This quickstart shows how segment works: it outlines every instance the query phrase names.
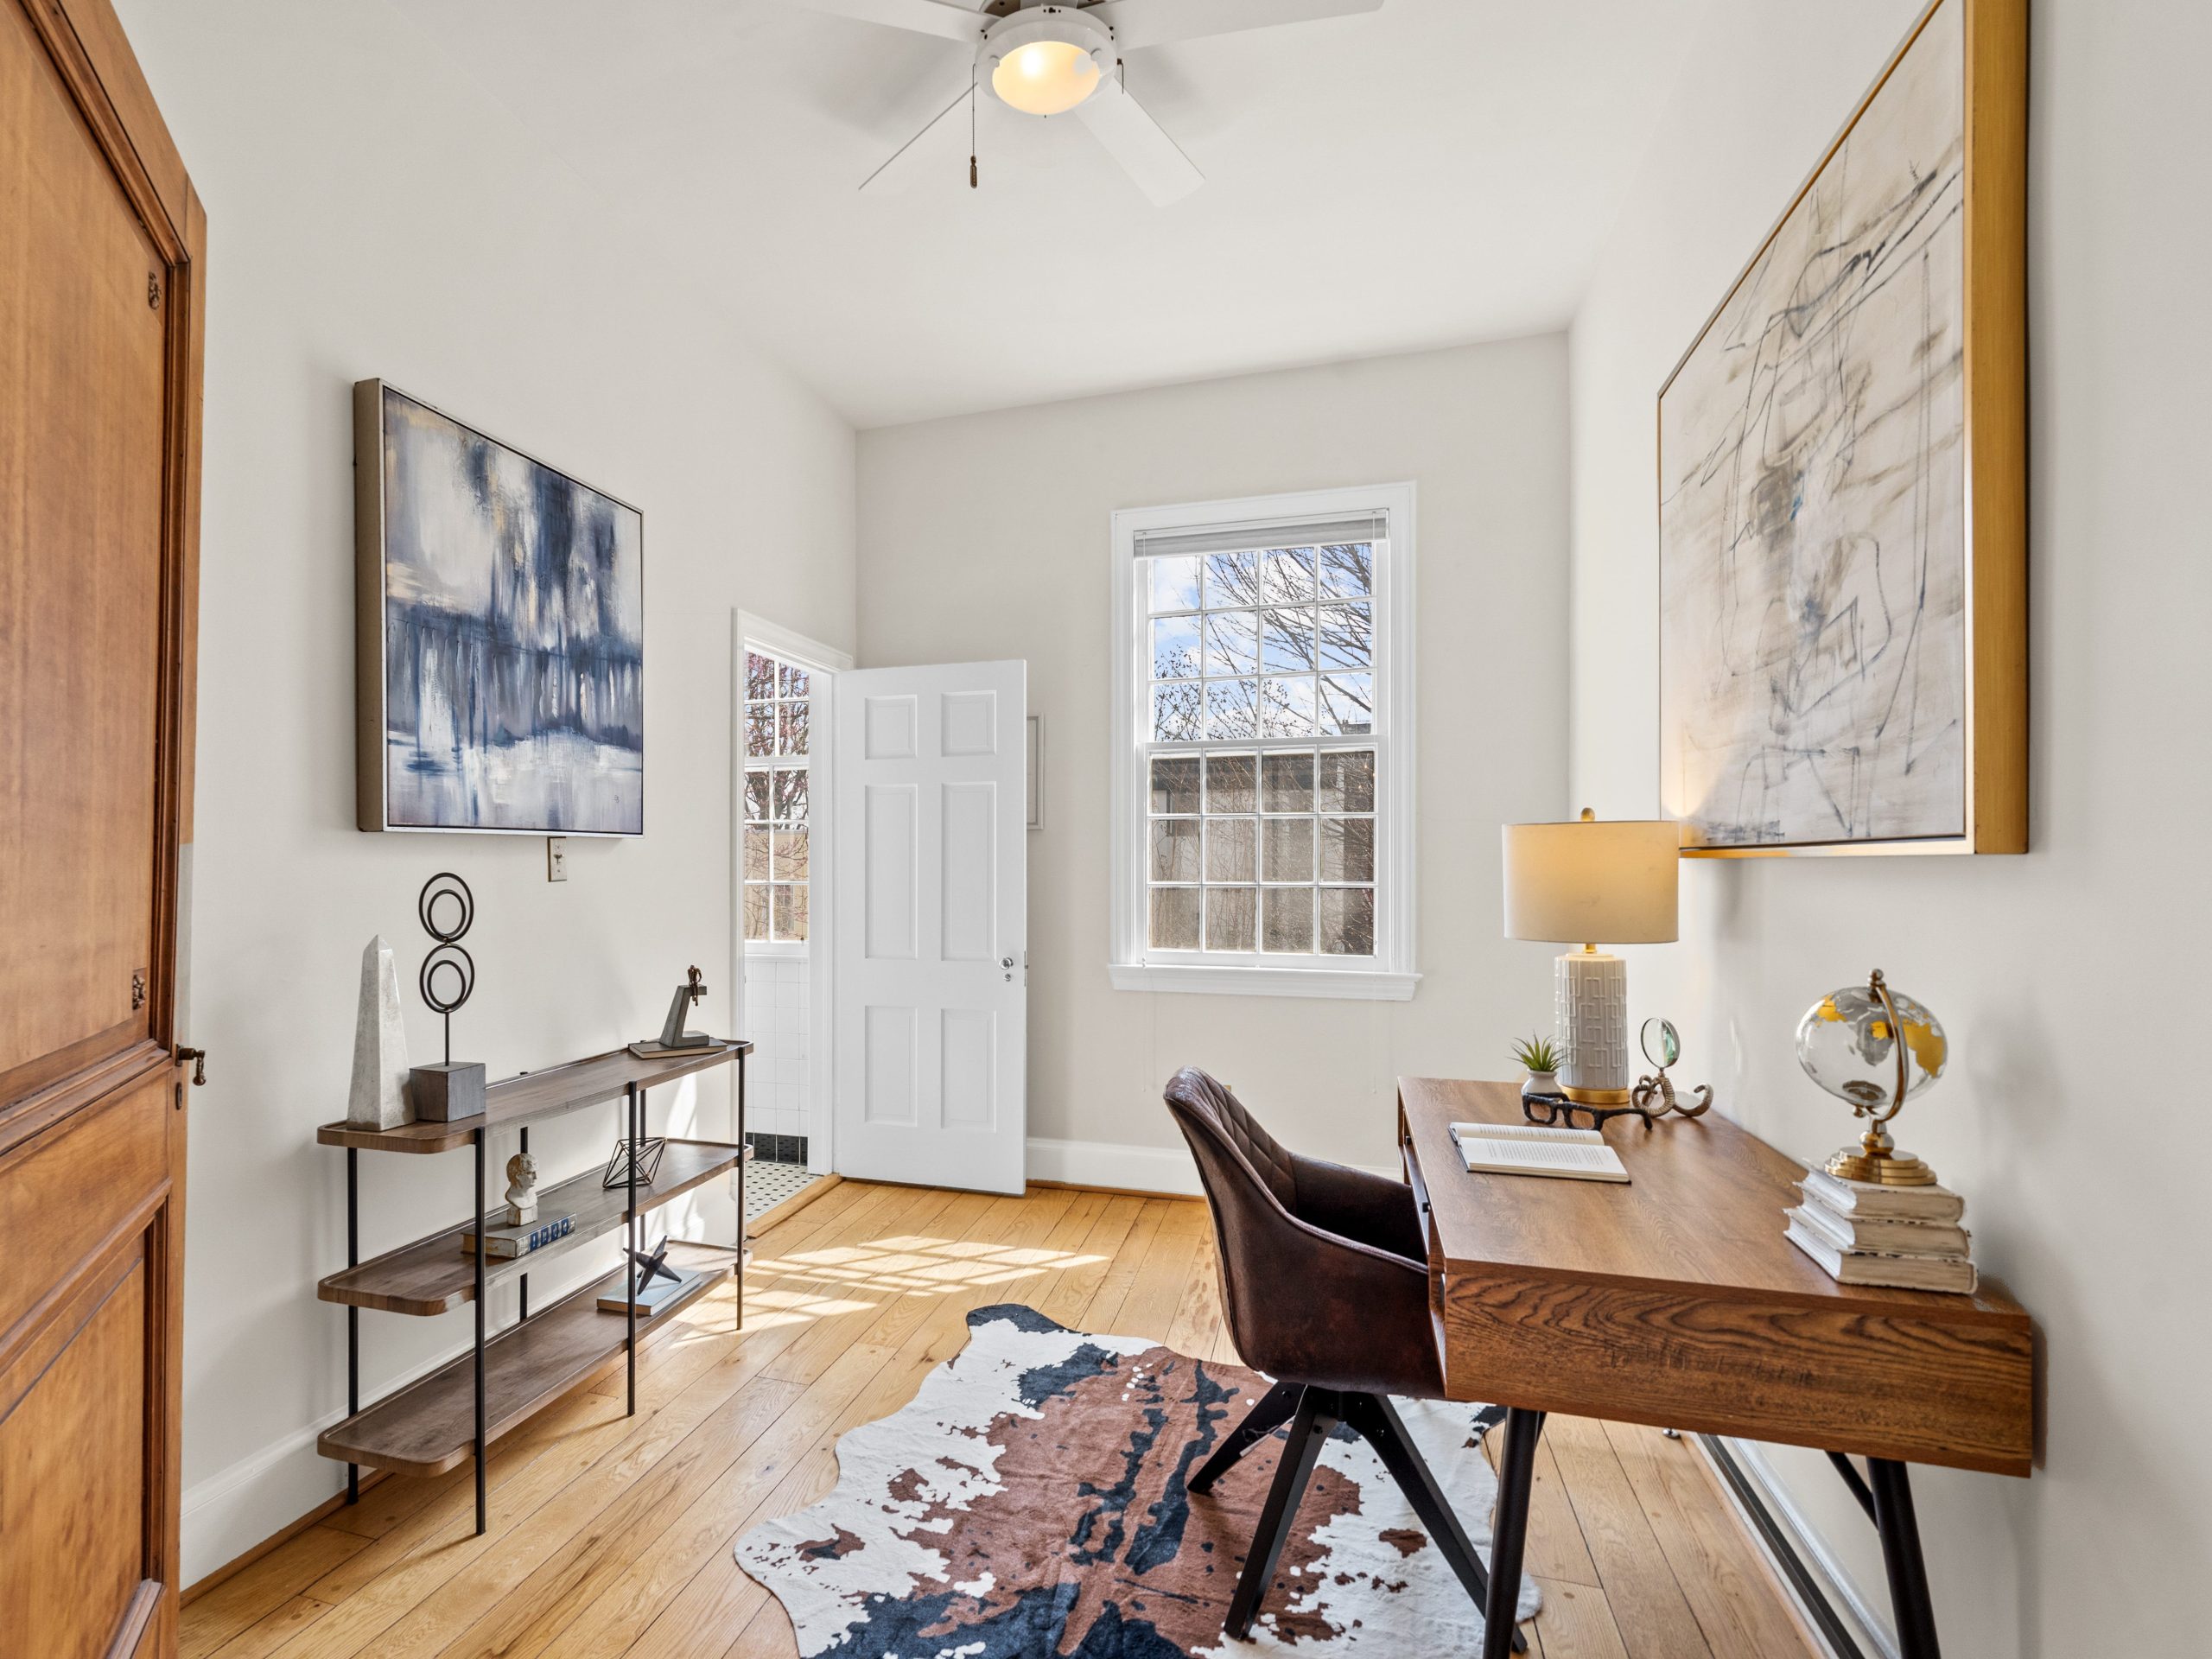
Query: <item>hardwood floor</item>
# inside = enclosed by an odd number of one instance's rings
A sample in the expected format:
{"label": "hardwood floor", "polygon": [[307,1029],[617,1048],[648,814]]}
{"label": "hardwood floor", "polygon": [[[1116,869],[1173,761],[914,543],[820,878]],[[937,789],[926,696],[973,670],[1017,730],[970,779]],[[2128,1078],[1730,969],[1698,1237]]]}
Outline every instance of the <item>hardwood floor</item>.
{"label": "hardwood floor", "polygon": [[[1022,1300],[1070,1326],[1160,1338],[1183,1352],[1233,1360],[1220,1316],[1210,1230],[1202,1204],[1039,1187],[1018,1199],[846,1181],[761,1235],[749,1279],[744,1336],[733,1332],[728,1287],[699,1303],[641,1355],[639,1415],[623,1416],[620,1376],[544,1412],[493,1451],[489,1533],[473,1535],[473,1478],[466,1467],[432,1480],[390,1479],[193,1599],[182,1618],[182,1659],[342,1659],[343,1656],[784,1659],[796,1649],[782,1607],[734,1566],[731,1546],[756,1520],[806,1506],[834,1484],[838,1436],[906,1402],[927,1371],[960,1351],[971,1307]],[[1688,1446],[1643,1429],[1554,1418],[1540,1457],[1527,1561],[1547,1591],[1546,1611],[1529,1626],[1531,1653],[1554,1659],[1784,1659],[1812,1651],[1770,1576]]]}

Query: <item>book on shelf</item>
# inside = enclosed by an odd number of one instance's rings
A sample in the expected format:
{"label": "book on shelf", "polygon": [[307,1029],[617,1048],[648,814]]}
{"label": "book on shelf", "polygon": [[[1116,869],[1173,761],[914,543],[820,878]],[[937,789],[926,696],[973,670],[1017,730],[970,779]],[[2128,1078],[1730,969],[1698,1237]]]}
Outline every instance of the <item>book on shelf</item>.
{"label": "book on shelf", "polygon": [[1518,1174],[1625,1184],[1631,1179],[1616,1151],[1605,1143],[1601,1131],[1535,1125],[1455,1122],[1449,1127],[1452,1139],[1469,1173]]}
{"label": "book on shelf", "polygon": [[[498,1225],[484,1229],[486,1259],[513,1259],[545,1248],[573,1235],[575,1217],[570,1213],[554,1217],[543,1217],[531,1223],[516,1225]],[[462,1253],[474,1255],[477,1248],[477,1234],[472,1230],[462,1234]]]}
{"label": "book on shelf", "polygon": [[[677,1268],[675,1280],[656,1274],[638,1291],[635,1311],[641,1319],[653,1314],[684,1294],[705,1275],[696,1271]],[[613,1313],[624,1313],[630,1306],[624,1294],[624,1287],[619,1281],[617,1289],[597,1298],[600,1311]]]}
{"label": "book on shelf", "polygon": [[1820,1198],[1808,1185],[1800,1184],[1806,1202],[1789,1212],[1839,1249],[1964,1258],[1969,1254],[1970,1235],[1965,1228],[1951,1223],[1854,1216],[1838,1213]]}
{"label": "book on shelf", "polygon": [[1912,1255],[1864,1250],[1839,1250],[1807,1226],[1797,1210],[1789,1211],[1785,1230],[1789,1240],[1840,1283],[1965,1294],[1972,1294],[1978,1282],[1977,1270],[1971,1262],[1960,1257]]}
{"label": "book on shelf", "polygon": [[1959,1194],[1939,1185],[1891,1186],[1843,1179],[1817,1167],[1807,1170],[1801,1190],[1841,1217],[1958,1223],[1964,1214],[1964,1200]]}

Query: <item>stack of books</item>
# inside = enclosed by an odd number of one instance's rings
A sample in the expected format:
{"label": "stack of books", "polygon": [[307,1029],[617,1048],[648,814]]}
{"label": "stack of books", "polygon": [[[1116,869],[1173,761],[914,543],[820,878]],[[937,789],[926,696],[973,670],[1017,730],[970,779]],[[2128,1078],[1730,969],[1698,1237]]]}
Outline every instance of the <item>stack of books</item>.
{"label": "stack of books", "polygon": [[1815,1167],[1798,1184],[1803,1202],[1787,1211],[1787,1236],[1840,1283],[1972,1294],[1977,1284],[1977,1270],[1969,1258],[1970,1235],[1961,1224],[1964,1206],[1962,1197],[1940,1185],[1886,1186],[1843,1179]]}

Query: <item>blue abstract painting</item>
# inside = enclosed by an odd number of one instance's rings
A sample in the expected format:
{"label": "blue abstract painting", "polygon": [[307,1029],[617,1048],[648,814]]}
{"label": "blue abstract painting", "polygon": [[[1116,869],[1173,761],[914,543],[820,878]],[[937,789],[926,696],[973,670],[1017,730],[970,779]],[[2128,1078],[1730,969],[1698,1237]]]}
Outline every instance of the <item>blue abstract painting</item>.
{"label": "blue abstract painting", "polygon": [[389,828],[641,835],[644,759],[642,516],[638,511],[386,386],[381,388],[384,822]]}

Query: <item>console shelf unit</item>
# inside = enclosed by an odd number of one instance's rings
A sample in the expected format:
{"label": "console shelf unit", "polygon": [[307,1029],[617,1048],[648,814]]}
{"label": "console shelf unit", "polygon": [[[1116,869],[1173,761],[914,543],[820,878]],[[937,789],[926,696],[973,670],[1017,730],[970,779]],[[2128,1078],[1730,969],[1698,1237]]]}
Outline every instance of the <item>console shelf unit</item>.
{"label": "console shelf unit", "polygon": [[[739,1241],[724,1256],[718,1247],[678,1248],[671,1256],[703,1276],[651,1319],[658,1325],[734,1273],[741,1323],[742,1294],[747,1040],[644,1059],[621,1049],[489,1084],[485,1113],[457,1122],[416,1122],[384,1131],[333,1122],[320,1128],[317,1141],[346,1151],[348,1268],[320,1281],[319,1296],[347,1307],[348,1416],[319,1438],[319,1451],[348,1465],[347,1502],[358,1501],[361,1467],[426,1477],[475,1460],[478,1534],[486,1527],[486,1453],[490,1443],[556,1400],[607,1373],[619,1357],[627,1369],[627,1409],[634,1414],[637,1313],[601,1311],[599,1297],[638,1293],[632,1261],[531,1316],[528,1272],[545,1261],[620,1229],[626,1244],[643,1244],[636,1231],[641,1217],[729,1169],[740,1171]],[[488,1142],[494,1132],[512,1129],[526,1152],[531,1122],[618,1100],[624,1103],[620,1134],[634,1144],[647,1135],[647,1090],[734,1060],[736,1070],[736,1138],[730,1143],[670,1139],[652,1181],[604,1190],[598,1169],[540,1190],[540,1213],[574,1213],[575,1231],[559,1244],[509,1261],[463,1252],[466,1220],[362,1262],[359,1258],[358,1156],[362,1150],[428,1154],[467,1147],[474,1150],[475,1206],[485,1226],[502,1224],[503,1208],[485,1203]],[[362,1408],[359,1398],[360,1308],[429,1317],[472,1301],[477,1311],[471,1352]],[[511,1280],[519,1281],[519,1319],[505,1332],[486,1333],[486,1292]]]}
{"label": "console shelf unit", "polygon": [[[626,1348],[624,1318],[599,1309],[598,1298],[621,1294],[624,1272],[619,1268],[491,1338],[486,1349],[486,1439],[493,1443],[545,1406],[611,1372]],[[463,1355],[324,1432],[317,1445],[323,1456],[394,1473],[421,1477],[441,1475],[467,1461],[474,1449],[472,1357]],[[678,1245],[669,1258],[702,1274],[701,1280],[650,1320],[648,1329],[717,1285],[733,1271],[730,1262]]]}

